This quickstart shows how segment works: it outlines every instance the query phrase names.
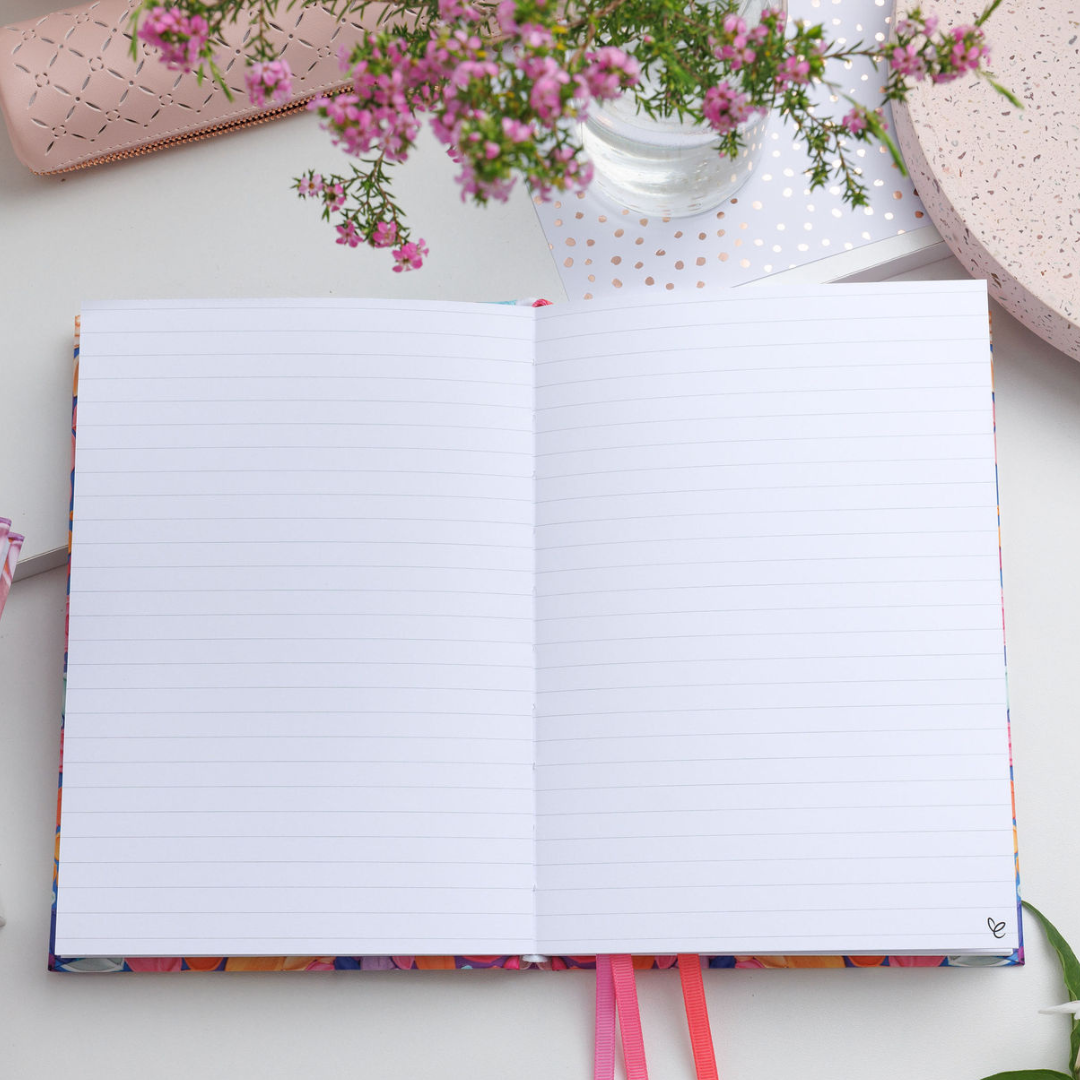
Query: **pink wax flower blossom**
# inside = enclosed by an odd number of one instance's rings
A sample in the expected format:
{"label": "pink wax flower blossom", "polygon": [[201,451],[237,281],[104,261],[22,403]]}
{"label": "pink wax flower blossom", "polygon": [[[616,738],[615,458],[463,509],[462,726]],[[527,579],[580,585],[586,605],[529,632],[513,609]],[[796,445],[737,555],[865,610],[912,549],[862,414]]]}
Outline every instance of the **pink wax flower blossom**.
{"label": "pink wax flower blossom", "polygon": [[344,205],[345,199],[344,187],[340,182],[335,184],[324,186],[322,192],[327,208],[332,212],[336,212]]}
{"label": "pink wax flower blossom", "polygon": [[593,172],[592,162],[578,156],[574,148],[567,146],[562,146],[553,151],[552,158],[562,166],[563,176],[567,189],[572,189],[576,187],[583,190],[591,183]]}
{"label": "pink wax flower blossom", "polygon": [[989,49],[984,42],[982,31],[974,26],[959,26],[952,29],[951,34],[953,41],[950,57],[951,63],[958,73],[977,70],[983,60],[989,60]]}
{"label": "pink wax flower blossom", "polygon": [[[714,50],[714,54],[720,59],[726,60],[733,71],[737,71],[745,64],[752,64],[756,58],[756,51],[749,47],[749,38],[745,21],[733,15],[728,15],[722,25],[726,36]],[[754,41],[761,41],[761,35],[755,34]]]}
{"label": "pink wax flower blossom", "polygon": [[496,16],[500,29],[507,34],[512,34],[517,32],[519,25],[516,20],[517,5],[515,0],[502,0],[496,10]]}
{"label": "pink wax flower blossom", "polygon": [[182,14],[178,8],[157,6],[148,12],[138,30],[138,37],[147,44],[160,49],[162,62],[171,70],[190,72],[196,67],[203,55],[209,36],[208,22],[200,15],[189,16]]}
{"label": "pink wax flower blossom", "polygon": [[605,46],[587,55],[588,65],[585,74],[586,85],[591,95],[598,100],[606,100],[616,98],[621,91],[637,84],[639,80],[639,64],[623,50],[613,46]]}
{"label": "pink wax flower blossom", "polygon": [[439,17],[448,22],[463,19],[470,21],[476,21],[481,17],[475,9],[459,0],[439,0]]}
{"label": "pink wax flower blossom", "polygon": [[288,61],[275,60],[266,62],[254,62],[248,67],[245,78],[250,100],[257,107],[262,107],[271,102],[287,102],[292,93],[292,74]]}
{"label": "pink wax flower blossom", "polygon": [[530,103],[541,122],[550,125],[560,118],[563,110],[562,87],[570,83],[570,75],[551,57],[545,57],[541,62],[530,93]]}
{"label": "pink wax flower blossom", "polygon": [[503,117],[501,123],[504,135],[513,143],[523,143],[532,138],[535,132],[532,125],[510,117]]}
{"label": "pink wax flower blossom", "polygon": [[309,108],[319,113],[325,119],[321,126],[330,133],[332,141],[353,156],[362,156],[377,146],[384,151],[388,160],[395,161],[403,160],[419,129],[419,124],[402,94],[373,79],[364,83],[364,90],[371,95],[362,106],[359,94],[341,94],[331,98],[323,96],[314,99]]}
{"label": "pink wax flower blossom", "polygon": [[890,57],[890,66],[901,74],[913,77],[920,81],[926,76],[926,65],[915,43],[910,43],[905,47],[898,46],[894,48]]}
{"label": "pink wax flower blossom", "polygon": [[351,248],[356,248],[362,242],[362,238],[358,232],[354,222],[350,220],[343,225],[338,225],[336,229],[338,236],[336,243],[340,245],[345,245]]}
{"label": "pink wax flower blossom", "polygon": [[[945,40],[938,53],[940,69],[931,74],[931,80],[936,83],[949,82],[968,72],[977,72],[983,61],[989,61],[989,49],[985,42],[982,30],[975,26],[965,25],[954,28],[945,35]],[[948,49],[947,54],[942,54],[944,49]],[[950,37],[952,42],[950,47],[949,42]]]}
{"label": "pink wax flower blossom", "polygon": [[385,248],[390,247],[397,241],[398,233],[397,222],[379,222],[376,227],[371,239],[372,246],[376,248]]}
{"label": "pink wax flower blossom", "polygon": [[912,37],[921,33],[928,37],[934,33],[939,23],[938,16],[930,15],[915,20],[908,18],[900,20],[896,26],[896,33],[900,38]]}
{"label": "pink wax flower blossom", "polygon": [[708,89],[703,99],[702,112],[708,124],[720,134],[725,135],[730,133],[756,113],[764,110],[750,106],[748,96],[733,89],[729,83],[725,81]]}
{"label": "pink wax flower blossom", "polygon": [[552,33],[548,28],[535,24],[523,24],[517,29],[523,44],[530,48],[535,49],[543,48],[551,44],[553,37]]}
{"label": "pink wax flower blossom", "polygon": [[461,188],[461,201],[466,201],[470,195],[478,199],[506,202],[514,186],[514,178],[485,178],[478,175],[473,163],[459,155],[455,159],[461,164],[462,170],[455,179]]}
{"label": "pink wax flower blossom", "polygon": [[451,77],[452,84],[459,89],[465,89],[472,80],[482,81],[498,77],[498,66],[492,61],[484,61],[464,60],[456,66]]}
{"label": "pink wax flower blossom", "polygon": [[791,85],[799,85],[807,83],[809,79],[810,64],[807,60],[794,56],[789,56],[783,62],[776,77],[776,84],[782,88]]}
{"label": "pink wax flower blossom", "polygon": [[858,107],[854,107],[844,116],[841,122],[841,126],[851,134],[856,135],[863,131],[867,128],[867,119],[864,111]]}
{"label": "pink wax flower blossom", "polygon": [[887,130],[888,126],[880,109],[874,110],[872,114],[866,107],[856,105],[840,120],[840,126],[849,133],[856,136],[870,128],[870,121],[871,117],[875,122],[874,126],[876,130],[883,131]]}
{"label": "pink wax flower blossom", "polygon": [[309,177],[305,177],[300,180],[298,187],[300,197],[308,197],[317,195],[322,193],[323,189],[323,180],[321,174],[315,173]]}
{"label": "pink wax flower blossom", "polygon": [[423,257],[430,254],[424,240],[420,239],[416,242],[409,242],[404,244],[399,248],[392,251],[395,262],[393,269],[394,273],[421,268],[423,264]]}

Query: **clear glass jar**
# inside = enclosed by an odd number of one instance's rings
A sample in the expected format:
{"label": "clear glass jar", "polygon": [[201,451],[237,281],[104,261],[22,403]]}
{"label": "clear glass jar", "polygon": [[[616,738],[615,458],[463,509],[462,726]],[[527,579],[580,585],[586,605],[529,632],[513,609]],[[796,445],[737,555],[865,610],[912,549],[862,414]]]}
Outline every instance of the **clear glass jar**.
{"label": "clear glass jar", "polygon": [[[659,217],[688,217],[711,210],[732,196],[750,177],[762,153],[769,116],[756,116],[739,128],[744,144],[736,159],[721,153],[717,136],[708,126],[675,118],[653,118],[638,110],[634,93],[628,93],[613,101],[592,104],[580,132],[583,146],[594,167],[593,185],[609,200],[621,207]],[[740,13],[751,27],[768,6],[786,11],[786,0],[741,0]]]}

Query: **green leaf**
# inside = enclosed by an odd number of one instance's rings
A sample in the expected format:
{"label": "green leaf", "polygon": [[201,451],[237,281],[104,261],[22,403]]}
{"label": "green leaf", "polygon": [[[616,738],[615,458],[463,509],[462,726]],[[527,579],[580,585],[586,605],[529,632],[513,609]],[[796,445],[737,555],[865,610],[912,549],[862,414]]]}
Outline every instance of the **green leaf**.
{"label": "green leaf", "polygon": [[1038,919],[1049,942],[1057,954],[1061,965],[1066,990],[1071,1000],[1080,1000],[1080,963],[1072,949],[1060,933],[1038,909],[1025,900],[1022,907],[1031,912]]}
{"label": "green leaf", "polygon": [[1011,1071],[999,1073],[983,1078],[983,1080],[1074,1080],[1069,1075],[1055,1070],[1041,1069],[1025,1070]]}
{"label": "green leaf", "polygon": [[901,154],[899,148],[891,137],[883,129],[879,131],[875,131],[875,134],[878,138],[887,148],[894,163],[903,177],[908,175],[907,169]]}
{"label": "green leaf", "polygon": [[[1040,923],[1049,942],[1057,954],[1061,967],[1067,994],[1070,1000],[1080,1000],[1080,962],[1070,946],[1060,933],[1039,910],[1024,900],[1023,907],[1035,915]],[[1074,1069],[1080,1057],[1080,1019],[1073,1018],[1070,1036],[1070,1064]]]}
{"label": "green leaf", "polygon": [[1003,96],[1015,107],[1022,110],[1024,106],[1021,100],[1013,93],[990,76],[986,76],[986,80],[997,92]]}
{"label": "green leaf", "polygon": [[992,0],[975,21],[976,26],[981,27],[1001,4],[1003,0]]}

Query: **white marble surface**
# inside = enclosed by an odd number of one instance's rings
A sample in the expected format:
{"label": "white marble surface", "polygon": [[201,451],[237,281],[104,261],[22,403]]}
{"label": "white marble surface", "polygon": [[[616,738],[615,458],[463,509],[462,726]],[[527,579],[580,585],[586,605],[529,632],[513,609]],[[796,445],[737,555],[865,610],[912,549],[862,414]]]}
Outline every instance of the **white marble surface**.
{"label": "white marble surface", "polygon": [[[477,973],[70,976],[46,972],[64,607],[62,571],[17,582],[0,626],[0,904],[9,919],[0,936],[0,1077],[33,1080],[61,1071],[87,1080],[292,1079],[307,1073],[388,1078],[467,1076],[479,1080],[585,1078],[591,1073],[592,980],[585,973]],[[27,176],[0,137],[0,375],[1,509],[21,524],[33,551],[53,546],[65,536],[71,318],[82,296],[315,295],[440,296],[467,299],[562,293],[543,237],[525,197],[486,214],[461,207],[448,184],[450,165],[433,152],[409,167],[403,187],[434,253],[428,272],[393,276],[377,255],[339,250],[284,188],[290,170],[332,159],[316,130],[298,120],[57,182]],[[1080,684],[1075,675],[1080,629],[1080,573],[1072,566],[1080,522],[1080,367],[995,311],[1000,469],[1012,709],[1024,892],[1080,943],[1080,814],[1074,796],[1080,749]],[[1063,999],[1053,962],[1038,933],[1029,925],[1029,965],[1009,970],[716,971],[705,976],[722,1074],[732,1080],[972,1080],[1006,1068],[1065,1067],[1066,1018],[1037,1016],[1036,1009]],[[640,979],[647,1047],[655,1078],[693,1076],[675,973],[653,971]],[[52,0],[9,0],[2,15],[15,20],[48,9]],[[920,269],[921,278],[963,273],[951,261]]]}

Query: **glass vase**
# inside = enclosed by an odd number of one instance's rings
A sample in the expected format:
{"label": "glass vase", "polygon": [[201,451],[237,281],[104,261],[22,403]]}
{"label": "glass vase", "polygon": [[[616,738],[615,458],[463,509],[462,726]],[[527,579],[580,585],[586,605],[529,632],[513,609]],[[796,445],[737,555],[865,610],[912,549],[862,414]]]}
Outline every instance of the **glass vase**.
{"label": "glass vase", "polygon": [[[717,135],[709,126],[674,117],[654,118],[639,110],[632,91],[610,102],[594,102],[581,129],[582,144],[594,168],[593,184],[607,199],[621,207],[653,216],[678,218],[692,216],[715,208],[734,194],[747,182],[762,154],[769,117],[757,115],[738,128],[744,142],[736,159],[721,152]],[[786,0],[742,0],[738,11],[750,26],[755,25],[765,7],[786,11]]]}

